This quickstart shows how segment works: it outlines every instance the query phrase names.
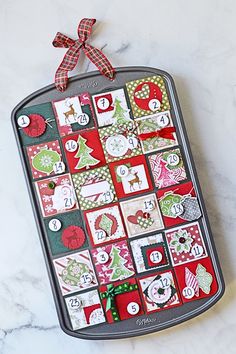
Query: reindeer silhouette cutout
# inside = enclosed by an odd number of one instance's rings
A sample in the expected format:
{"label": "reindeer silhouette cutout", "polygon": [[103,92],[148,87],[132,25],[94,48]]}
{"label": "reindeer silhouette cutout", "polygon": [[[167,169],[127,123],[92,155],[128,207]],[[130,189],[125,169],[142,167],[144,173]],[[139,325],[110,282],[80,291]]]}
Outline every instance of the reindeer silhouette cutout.
{"label": "reindeer silhouette cutout", "polygon": [[66,123],[70,123],[69,118],[70,115],[74,116],[76,114],[75,110],[73,106],[73,104],[71,104],[69,105],[70,109],[68,111],[64,112],[65,117],[65,121]]}
{"label": "reindeer silhouette cutout", "polygon": [[136,176],[132,179],[128,181],[130,185],[130,191],[135,191],[135,190],[134,186],[137,182],[139,189],[140,187],[142,183],[142,182],[139,177],[138,174],[137,170],[136,172],[133,173],[134,176]]}

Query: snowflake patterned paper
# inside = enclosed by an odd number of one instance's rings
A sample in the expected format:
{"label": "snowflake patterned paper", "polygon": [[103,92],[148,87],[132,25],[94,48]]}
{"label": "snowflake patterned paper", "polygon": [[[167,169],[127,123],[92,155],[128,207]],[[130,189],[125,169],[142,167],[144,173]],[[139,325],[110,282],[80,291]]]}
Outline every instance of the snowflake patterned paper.
{"label": "snowflake patterned paper", "polygon": [[206,257],[207,255],[199,223],[197,222],[182,226],[166,231],[165,234],[168,244],[173,265],[177,265],[187,263],[199,259]]}
{"label": "snowflake patterned paper", "polygon": [[168,267],[170,263],[168,257],[165,243],[164,242],[162,234],[158,234],[141,238],[140,238],[130,242],[131,247],[136,267],[138,273],[140,273],[154,269],[160,269],[164,267]]}
{"label": "snowflake patterned paper", "polygon": [[[141,118],[135,120],[138,124],[138,133],[139,135],[143,134],[156,132],[166,128],[173,127],[173,124],[170,113],[169,111],[161,113],[157,113]],[[151,152],[162,150],[165,148],[172,147],[178,144],[176,133],[172,132],[172,139],[158,136],[153,137],[145,139],[146,140],[141,140],[142,149],[144,154]]]}
{"label": "snowflake patterned paper", "polygon": [[218,286],[215,275],[213,266],[210,257],[205,258],[201,259],[194,262],[187,263],[175,267],[175,272],[183,302],[187,302],[196,300],[214,295],[218,291]]}
{"label": "snowflake patterned paper", "polygon": [[107,204],[114,202],[117,200],[108,165],[100,168],[85,172],[72,175],[72,177],[79,203],[82,210],[86,210],[91,209]]}
{"label": "snowflake patterned paper", "polygon": [[169,110],[170,106],[163,78],[160,76],[153,76],[129,82],[126,85],[129,97],[131,104],[133,115],[136,118],[152,114],[153,112]]}
{"label": "snowflake patterned paper", "polygon": [[[99,247],[91,251],[92,253],[93,261],[95,265],[96,271],[100,284],[105,284],[111,282],[125,279],[130,277],[134,275],[135,273],[131,257],[128,246],[126,241],[121,241],[119,242],[113,243],[109,245]],[[105,257],[103,261],[102,254],[104,258],[104,253],[106,258]]]}
{"label": "snowflake patterned paper", "polygon": [[122,124],[131,121],[129,110],[126,99],[125,94],[123,89],[119,89],[110,91],[103,93],[97,94],[92,97],[95,109],[97,119],[99,127],[102,127],[113,124]]}
{"label": "snowflake patterned paper", "polygon": [[128,200],[120,203],[122,212],[128,235],[128,237],[132,237],[152,232],[153,231],[159,230],[164,227],[157,200],[155,194],[150,194],[141,197]]}
{"label": "snowflake patterned paper", "polygon": [[71,176],[69,174],[65,174],[57,177],[54,177],[35,182],[35,185],[42,213],[44,217],[56,215],[56,214],[71,211],[78,208],[78,204],[76,198],[73,185],[71,180]]}
{"label": "snowflake patterned paper", "polygon": [[181,305],[181,301],[178,293],[178,289],[175,283],[174,277],[172,271],[166,271],[168,272],[163,272],[152,275],[139,279],[140,286],[142,291],[143,299],[145,304],[146,310],[149,313],[154,312]]}
{"label": "snowflake patterned paper", "polygon": [[84,214],[87,226],[88,231],[92,244],[95,246],[126,237],[126,233],[125,232],[121,215],[120,209],[118,204],[114,204],[107,207],[100,208],[95,210],[85,212]]}
{"label": "snowflake patterned paper", "polygon": [[[27,153],[29,162],[31,169],[33,179],[36,179],[51,175],[53,175],[64,172],[65,168],[64,163],[60,160],[62,160],[62,155],[59,142],[58,140],[48,142],[27,147]],[[59,169],[57,168],[61,162],[61,166]]]}
{"label": "snowflake patterned paper", "polygon": [[97,281],[90,255],[88,250],[84,250],[67,256],[56,259],[53,261],[58,280],[61,290],[62,294],[64,295],[88,289],[97,285]]}
{"label": "snowflake patterned paper", "polygon": [[77,330],[83,328],[99,324],[106,322],[106,321],[98,293],[96,290],[93,290],[88,292],[81,294],[74,295],[69,297],[66,297],[65,300],[71,323],[73,330]]}
{"label": "snowflake patterned paper", "polygon": [[117,126],[111,126],[99,129],[99,133],[107,163],[129,157],[130,158],[142,154],[142,149],[132,122],[131,124],[132,129],[127,129],[127,127],[123,125]]}
{"label": "snowflake patterned paper", "polygon": [[181,153],[179,148],[177,149],[173,149],[155,154],[149,155],[148,158],[153,177],[155,186],[161,189],[162,188],[168,187],[173,185],[178,184],[183,181],[187,178],[186,172]]}
{"label": "snowflake patterned paper", "polygon": [[53,102],[53,106],[58,125],[58,129],[61,136],[64,136],[75,133],[77,131],[94,127],[95,123],[93,115],[93,111],[90,97],[89,93],[86,92],[74,97],[69,97],[65,99]]}

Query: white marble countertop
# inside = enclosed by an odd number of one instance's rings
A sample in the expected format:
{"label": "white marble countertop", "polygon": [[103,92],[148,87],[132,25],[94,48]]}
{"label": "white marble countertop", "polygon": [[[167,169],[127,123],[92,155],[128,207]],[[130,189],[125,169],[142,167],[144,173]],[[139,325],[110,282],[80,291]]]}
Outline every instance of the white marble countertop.
{"label": "white marble countertop", "polygon": [[[1,201],[0,314],[0,354],[39,354],[112,353],[128,352],[140,354],[145,351],[169,354],[178,353],[223,353],[226,349],[228,354],[235,353],[236,341],[236,280],[235,196],[236,186],[235,140],[236,124],[235,114],[236,100],[236,48],[235,31],[236,3],[232,0],[204,0],[192,1],[176,0],[116,1],[100,0],[80,1],[45,0],[37,1],[22,0],[1,2],[0,21],[1,35],[0,83],[1,87],[0,120]],[[56,32],[60,31],[75,37],[78,21],[84,17],[95,17],[98,21],[92,42],[104,50],[115,66],[138,65],[157,67],[169,72],[175,79],[179,96],[215,239],[226,282],[226,293],[220,302],[201,316],[183,324],[156,334],[132,339],[106,342],[85,341],[67,336],[60,330],[29,199],[10,121],[10,112],[19,101],[32,92],[52,82],[55,70],[65,50],[52,48],[51,42]],[[82,72],[93,70],[93,65],[81,58],[80,67]]]}

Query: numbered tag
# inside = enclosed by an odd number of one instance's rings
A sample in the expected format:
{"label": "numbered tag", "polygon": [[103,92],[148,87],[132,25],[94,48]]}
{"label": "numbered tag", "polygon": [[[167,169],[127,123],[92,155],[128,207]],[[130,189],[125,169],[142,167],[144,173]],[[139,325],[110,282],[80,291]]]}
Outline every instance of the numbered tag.
{"label": "numbered tag", "polygon": [[93,279],[92,280],[92,275],[89,273],[85,273],[81,275],[80,280],[81,284],[86,286],[87,285],[91,284],[91,283]]}
{"label": "numbered tag", "polygon": [[157,118],[157,122],[158,126],[162,128],[168,126],[168,125],[170,121],[168,115],[164,114],[160,115]]}
{"label": "numbered tag", "polygon": [[100,229],[99,229],[95,231],[95,237],[97,241],[103,241],[106,237],[106,232],[104,230]]}
{"label": "numbered tag", "polygon": [[97,102],[97,107],[101,110],[105,110],[109,107],[110,103],[108,99],[104,97],[100,98],[99,98]]}
{"label": "numbered tag", "polygon": [[18,126],[22,128],[24,128],[28,126],[29,126],[30,122],[30,118],[26,115],[22,115],[18,117],[17,122]]}
{"label": "numbered tag", "polygon": [[55,174],[59,174],[64,172],[65,170],[65,164],[61,161],[57,162],[53,165],[53,170]]}
{"label": "numbered tag", "polygon": [[151,99],[148,104],[150,110],[154,112],[160,109],[161,104],[159,100],[157,99]]}
{"label": "numbered tag", "polygon": [[60,220],[58,219],[52,219],[52,221],[51,219],[49,223],[48,226],[49,224],[49,229],[52,231],[56,232],[60,230],[62,225]]}
{"label": "numbered tag", "polygon": [[78,123],[83,126],[87,125],[88,124],[90,120],[89,116],[85,113],[81,114],[77,117],[77,119]]}
{"label": "numbered tag", "polygon": [[190,299],[194,297],[195,293],[195,292],[193,288],[188,286],[189,287],[186,287],[183,289],[182,294],[186,299]]}
{"label": "numbered tag", "polygon": [[151,252],[149,257],[152,263],[157,264],[161,262],[162,260],[162,256],[161,252],[157,251],[153,251]]}
{"label": "numbered tag", "polygon": [[76,297],[71,297],[68,301],[69,307],[74,310],[76,310],[80,308],[81,306],[81,301]]}
{"label": "numbered tag", "polygon": [[172,153],[168,155],[167,159],[168,165],[173,166],[177,166],[179,164],[180,160],[179,156],[177,154],[173,153]]}
{"label": "numbered tag", "polygon": [[107,191],[103,193],[101,197],[102,202],[106,204],[112,202],[114,198],[114,194],[110,191]]}
{"label": "numbered tag", "polygon": [[171,284],[170,278],[168,276],[162,275],[160,279],[158,280],[158,284],[160,288],[165,289],[169,288]]}
{"label": "numbered tag", "polygon": [[198,244],[195,244],[191,249],[191,253],[195,258],[200,257],[201,257],[204,251],[202,246]]}
{"label": "numbered tag", "polygon": [[138,303],[134,302],[130,302],[127,306],[127,311],[130,315],[134,315],[138,314],[140,307]]}
{"label": "numbered tag", "polygon": [[72,140],[68,140],[65,144],[65,149],[70,152],[72,152],[76,151],[76,150],[78,146],[77,142],[76,141],[71,139]]}
{"label": "numbered tag", "polygon": [[183,215],[184,209],[184,208],[182,204],[180,203],[176,203],[172,205],[170,211],[171,209],[171,213],[175,216],[173,217],[177,217],[181,215],[182,213]]}
{"label": "numbered tag", "polygon": [[72,197],[64,197],[64,205],[65,209],[70,209],[74,207],[75,203],[75,199]]}
{"label": "numbered tag", "polygon": [[153,200],[145,200],[144,203],[144,207],[145,211],[151,211],[155,209],[155,204]]}
{"label": "numbered tag", "polygon": [[109,259],[109,257],[108,253],[104,251],[100,251],[99,253],[98,251],[97,257],[96,255],[98,263],[103,264],[107,263]]}
{"label": "numbered tag", "polygon": [[129,172],[129,168],[125,165],[121,165],[117,167],[116,172],[118,176],[122,178],[123,177],[124,177],[128,176]]}
{"label": "numbered tag", "polygon": [[130,149],[132,150],[137,148],[138,144],[138,139],[135,137],[130,137],[126,140],[128,140],[128,145],[129,149]]}

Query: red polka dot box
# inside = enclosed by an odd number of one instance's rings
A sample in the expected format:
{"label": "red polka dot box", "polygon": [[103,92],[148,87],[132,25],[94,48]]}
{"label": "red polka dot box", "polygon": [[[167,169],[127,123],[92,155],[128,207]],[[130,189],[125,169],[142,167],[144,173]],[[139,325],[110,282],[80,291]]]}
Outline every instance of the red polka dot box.
{"label": "red polka dot box", "polygon": [[113,339],[147,334],[167,328],[199,315],[215,304],[224,293],[224,283],[209,225],[205,207],[192,157],[174,84],[169,74],[158,69],[130,67],[117,69],[115,79],[110,81],[96,71],[71,78],[67,92],[58,92],[52,84],[32,94],[21,102],[12,112],[12,120],[47,266],[61,327],[68,335],[88,339]]}

